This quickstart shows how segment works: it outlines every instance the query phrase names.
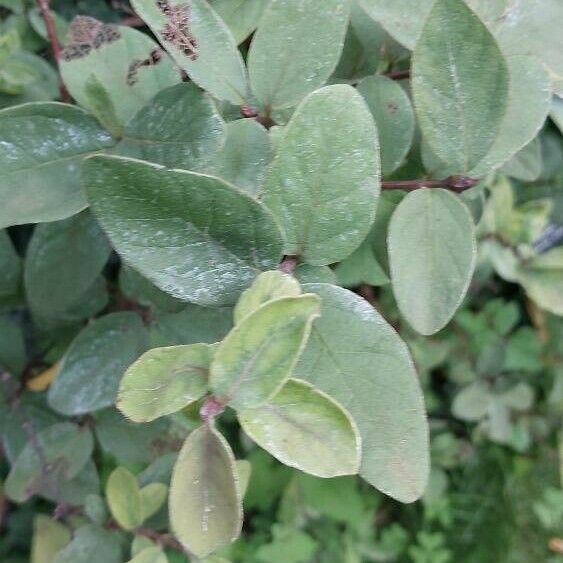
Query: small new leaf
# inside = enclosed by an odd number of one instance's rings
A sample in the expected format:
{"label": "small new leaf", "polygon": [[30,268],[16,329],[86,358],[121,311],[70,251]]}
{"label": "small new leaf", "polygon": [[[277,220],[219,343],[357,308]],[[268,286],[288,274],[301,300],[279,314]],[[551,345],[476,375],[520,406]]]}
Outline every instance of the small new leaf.
{"label": "small new leaf", "polygon": [[123,467],[119,467],[110,474],[106,487],[106,497],[112,516],[121,527],[126,530],[133,530],[142,524],[143,520],[143,514],[140,490],[135,476],[129,471]]}

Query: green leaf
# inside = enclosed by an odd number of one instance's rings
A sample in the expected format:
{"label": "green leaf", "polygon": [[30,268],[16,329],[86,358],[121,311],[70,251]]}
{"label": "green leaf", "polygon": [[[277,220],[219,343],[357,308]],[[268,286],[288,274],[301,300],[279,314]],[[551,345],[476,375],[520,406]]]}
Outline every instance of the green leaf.
{"label": "green leaf", "polygon": [[241,498],[244,498],[245,494],[247,490],[251,475],[252,471],[252,466],[250,462],[246,460],[236,460],[236,467],[240,490],[241,494]]}
{"label": "green leaf", "polygon": [[111,133],[114,138],[120,138],[122,134],[122,127],[116,112],[115,106],[108,91],[97,77],[92,73],[86,81],[84,85],[84,96],[87,101],[85,105],[97,118],[101,125]]}
{"label": "green leaf", "polygon": [[262,545],[257,549],[256,554],[257,560],[264,563],[299,563],[312,560],[318,547],[318,543],[308,534],[293,527],[276,524],[272,527],[273,537],[272,543]]}
{"label": "green leaf", "polygon": [[280,109],[294,106],[305,96],[325,83],[335,68],[343,48],[345,34],[348,22],[350,6],[348,0],[272,0],[261,21],[252,42],[248,57],[248,62],[250,81],[253,92],[268,113],[273,109]]}
{"label": "green leaf", "polygon": [[52,563],[55,555],[69,543],[71,539],[71,532],[65,525],[43,514],[38,514],[34,517],[33,524],[33,533],[30,563]]}
{"label": "green leaf", "polygon": [[422,132],[434,153],[448,165],[454,167],[458,173],[467,173],[487,154],[497,135],[507,107],[509,77],[506,62],[495,39],[475,14],[460,0],[437,0],[434,4],[415,48],[412,60],[412,87],[415,107]]}
{"label": "green leaf", "polygon": [[477,381],[462,389],[455,397],[452,404],[452,413],[458,418],[463,420],[475,422],[480,420],[486,416],[493,398],[487,385],[483,382]]}
{"label": "green leaf", "polygon": [[223,404],[228,404],[238,410],[255,407],[271,398],[283,385],[290,375],[308,339],[312,323],[319,313],[320,301],[317,296],[309,294],[296,297],[287,297],[266,303],[235,326],[216,350],[210,369],[210,387]]}
{"label": "green leaf", "polygon": [[234,309],[234,319],[237,324],[248,315],[256,310],[262,305],[268,302],[285,297],[298,297],[301,293],[301,289],[299,284],[291,275],[285,274],[277,270],[273,270],[259,274],[250,287],[242,293]]}
{"label": "green leaf", "polygon": [[3,142],[0,148],[0,165],[2,172],[0,179],[0,198],[3,202],[0,218],[0,227],[27,223],[52,221],[68,217],[85,208],[87,204],[79,180],[79,164],[85,156],[111,147],[114,141],[98,124],[93,117],[76,107],[57,103],[33,103],[0,110],[0,126]]}
{"label": "green leaf", "polygon": [[370,76],[361,80],[357,87],[358,92],[363,96],[372,114],[377,127],[380,142],[382,175],[386,176],[398,168],[405,158],[410,148],[413,139],[415,122],[413,110],[409,97],[397,82],[384,76]]}
{"label": "green leaf", "polygon": [[225,137],[225,126],[211,98],[193,84],[182,83],[159,92],[146,106],[142,107],[125,127],[122,140],[114,152],[121,155],[154,162],[170,168],[177,168],[193,170],[203,168],[207,161],[214,156],[224,143]]}
{"label": "green leaf", "polygon": [[[105,24],[89,16],[78,16],[72,21],[66,44],[59,63],[62,77],[67,88],[74,99],[81,105],[97,114],[97,105],[88,92],[88,83],[93,79],[106,91],[115,111],[119,124],[124,125],[139,109],[153,98],[159,91],[180,81],[180,75],[170,57],[160,51],[157,44],[146,34],[130,27]],[[84,34],[99,35],[105,37],[98,47],[86,49],[82,45]],[[158,52],[158,60],[151,58],[154,51]]]}
{"label": "green leaf", "polygon": [[274,397],[261,406],[240,411],[238,417],[244,431],[258,444],[284,464],[319,477],[325,478],[358,473],[359,468],[361,447],[359,434],[355,424],[348,413],[335,401],[308,383],[298,380],[290,379]]}
{"label": "green leaf", "polygon": [[429,14],[433,4],[433,0],[394,0],[390,2],[387,0],[359,0],[360,5],[370,17],[377,21],[398,41],[408,48],[413,50],[421,34],[423,26]]}
{"label": "green leaf", "polygon": [[233,184],[251,195],[256,195],[262,187],[266,173],[266,169],[272,158],[273,154],[269,134],[262,126],[252,119],[243,119],[232,122],[227,125],[227,135],[225,144],[220,152],[214,156],[213,163],[210,169],[211,173]]}
{"label": "green leaf", "polygon": [[327,283],[337,285],[337,279],[335,274],[332,269],[327,266],[314,266],[307,264],[301,263],[295,269],[293,273],[294,277],[302,284],[307,283]]}
{"label": "green leaf", "polygon": [[158,512],[165,502],[167,497],[168,489],[167,485],[160,483],[151,483],[140,489],[141,511],[143,522],[153,515]]}
{"label": "green leaf", "polygon": [[261,204],[217,178],[189,172],[168,170],[158,166],[119,157],[97,157],[88,160],[83,167],[86,186],[93,209],[116,249],[124,259],[159,287],[175,297],[202,305],[231,303],[260,270],[276,267],[281,257],[281,236],[272,216]]}
{"label": "green leaf", "polygon": [[242,43],[256,28],[270,0],[210,0],[210,3],[213,8],[228,26],[237,44]]}
{"label": "green leaf", "polygon": [[14,247],[6,230],[0,230],[0,304],[4,300],[14,297],[18,294],[21,278],[22,262]]}
{"label": "green leaf", "polygon": [[120,539],[116,532],[111,532],[101,527],[92,524],[88,524],[81,527],[76,530],[72,542],[65,548],[57,554],[51,563],[101,563],[122,563],[121,550],[121,544]]}
{"label": "green leaf", "polygon": [[94,283],[108,259],[111,251],[108,241],[91,214],[86,211],[64,220],[38,225],[34,232],[26,253],[24,278],[26,293],[30,308],[34,314],[46,317],[63,317],[68,310],[78,305],[88,290]]}
{"label": "green leaf", "polygon": [[174,469],[171,483],[169,505],[171,525],[174,533],[185,549],[199,558],[203,558],[232,541],[239,535],[242,525],[242,508],[240,491],[233,454],[227,442],[212,426],[206,424],[190,434],[183,446]]}
{"label": "green leaf", "polygon": [[125,370],[146,348],[147,334],[140,318],[133,312],[123,312],[106,315],[94,321],[84,328],[73,341],[64,356],[57,377],[49,388],[48,399],[50,406],[58,412],[69,416],[89,413],[114,404],[116,399],[120,380]]}
{"label": "green leaf", "polygon": [[539,137],[537,137],[517,153],[507,162],[501,167],[500,172],[514,178],[524,181],[531,182],[535,180],[541,175],[543,161],[542,163],[541,143]]}
{"label": "green leaf", "polygon": [[8,497],[17,502],[24,502],[36,493],[52,495],[61,482],[68,481],[74,478],[85,466],[90,458],[93,448],[93,440],[91,432],[86,428],[80,428],[76,425],[68,422],[64,422],[50,426],[36,434],[35,441],[29,441],[16,459],[5,482],[5,491]]}
{"label": "green leaf", "polygon": [[[136,12],[148,25],[179,66],[185,70],[193,81],[216,98],[240,105],[246,101],[248,87],[245,67],[235,41],[227,26],[205,0],[191,0],[189,4],[176,0],[167,0],[159,4],[169,7],[160,8],[158,3],[153,0],[132,0],[131,4]],[[166,27],[174,21],[173,11],[179,12],[181,17],[186,21],[185,30],[171,40],[167,39]]]}
{"label": "green leaf", "polygon": [[26,344],[22,327],[12,315],[9,314],[5,315],[0,315],[0,333],[2,337],[0,340],[0,370],[5,370],[14,375],[19,376],[24,370],[27,364]]}
{"label": "green leaf", "polygon": [[277,153],[267,176],[263,199],[279,220],[286,237],[285,253],[300,255],[305,262],[315,265],[324,265],[336,262],[348,256],[365,238],[374,219],[379,190],[379,150],[376,130],[370,113],[363,99],[352,87],[345,85],[333,85],[314,92],[305,99],[295,112],[280,141]]}
{"label": "green leaf", "polygon": [[124,467],[117,467],[110,475],[107,482],[105,492],[108,505],[112,515],[116,522],[125,530],[133,530],[142,524],[143,520],[140,490],[135,476]]}
{"label": "green leaf", "polygon": [[417,332],[427,335],[436,333],[447,324],[461,303],[467,291],[474,270],[476,255],[476,244],[473,220],[465,205],[454,195],[446,190],[425,188],[412,192],[403,199],[393,214],[389,229],[389,256],[393,291],[402,315]]}
{"label": "green leaf", "polygon": [[202,397],[207,391],[208,370],[213,354],[212,348],[206,344],[193,344],[191,345],[155,348],[145,353],[127,369],[120,384],[117,406],[124,415],[135,422],[149,422],[163,416],[176,412]]}
{"label": "green leaf", "polygon": [[168,563],[168,559],[166,555],[160,547],[148,547],[140,552],[127,563]]}
{"label": "green leaf", "polygon": [[326,284],[307,284],[304,289],[318,293],[322,299],[321,317],[315,322],[308,345],[293,373],[294,377],[305,379],[338,401],[347,409],[358,426],[362,440],[360,475],[378,489],[402,502],[412,502],[421,496],[426,485],[429,469],[428,429],[420,385],[406,345],[370,304],[349,291]]}

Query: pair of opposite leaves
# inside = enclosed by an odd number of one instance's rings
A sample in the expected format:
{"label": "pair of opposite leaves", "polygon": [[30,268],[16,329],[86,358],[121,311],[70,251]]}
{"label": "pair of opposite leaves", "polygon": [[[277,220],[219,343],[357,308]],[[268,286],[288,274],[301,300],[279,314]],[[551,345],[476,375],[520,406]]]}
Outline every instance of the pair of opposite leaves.
{"label": "pair of opposite leaves", "polygon": [[[147,422],[164,415],[173,413],[200,399],[211,389],[215,401],[236,409],[241,426],[252,439],[284,463],[320,477],[329,477],[358,473],[360,461],[360,437],[355,423],[343,407],[310,384],[290,377],[308,339],[312,323],[320,311],[320,298],[313,294],[302,294],[298,282],[286,274],[271,270],[259,275],[253,285],[241,296],[234,313],[236,325],[221,343],[214,345],[200,344],[153,349],[145,354],[127,370],[120,387],[118,406],[125,415],[136,422]],[[175,466],[170,489],[170,518],[175,533],[187,550],[202,558],[239,535],[242,522],[241,496],[234,457],[228,444],[209,419],[203,426],[190,434],[181,451]]]}

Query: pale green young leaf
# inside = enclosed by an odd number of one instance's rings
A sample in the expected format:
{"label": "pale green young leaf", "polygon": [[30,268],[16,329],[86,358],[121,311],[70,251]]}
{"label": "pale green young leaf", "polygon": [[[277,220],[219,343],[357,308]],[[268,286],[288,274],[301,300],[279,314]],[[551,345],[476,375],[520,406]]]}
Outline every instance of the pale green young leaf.
{"label": "pale green young leaf", "polygon": [[402,315],[417,332],[427,335],[436,333],[447,324],[463,300],[470,283],[476,261],[476,240],[473,220],[466,207],[457,196],[446,190],[425,188],[409,193],[398,206],[391,219],[388,238],[390,267],[393,292]]}
{"label": "pale green young leaf", "polygon": [[236,460],[236,467],[239,483],[241,498],[244,498],[249,482],[251,475],[252,470],[252,466],[250,462],[246,460]]}
{"label": "pale green young leaf", "polygon": [[539,137],[537,137],[524,147],[500,168],[500,172],[518,180],[529,182],[536,180],[540,176],[542,169],[542,160],[541,143]]}
{"label": "pale green young leaf", "polygon": [[36,445],[29,440],[13,464],[4,485],[4,489],[7,496],[16,502],[23,502],[38,492],[51,497],[61,483],[73,479],[85,466],[90,458],[93,448],[93,440],[91,432],[86,428],[79,428],[77,425],[67,422],[52,425],[37,433],[36,440],[41,449],[44,461],[51,468],[48,474],[44,474],[44,468]]}
{"label": "pale green young leaf", "polygon": [[148,538],[140,535],[136,535],[133,540],[131,544],[131,550],[130,548],[131,557],[133,558],[137,555],[144,550],[148,548],[156,547],[155,542]]}
{"label": "pale green young leaf", "polygon": [[101,272],[110,255],[111,248],[107,239],[94,218],[87,210],[64,220],[37,225],[26,252],[24,280],[27,299],[32,312],[43,317],[63,317],[72,307],[76,307]]}
{"label": "pale green young leaf", "polygon": [[462,0],[437,0],[433,5],[412,57],[412,87],[415,107],[422,132],[433,152],[448,165],[454,167],[457,173],[467,173],[479,163],[490,149],[499,131],[507,107],[509,77],[507,65],[496,40],[474,12],[470,10]]}
{"label": "pale green young leaf", "polygon": [[122,140],[113,152],[120,155],[150,161],[171,168],[178,168],[188,170],[201,170],[211,158],[215,160],[217,153],[225,141],[225,125],[218,113],[214,103],[210,97],[193,84],[182,83],[161,91],[134,115],[125,127]]}
{"label": "pale green young leaf", "polygon": [[408,49],[413,50],[421,34],[424,23],[429,14],[433,4],[433,0],[359,0],[360,5],[370,17],[377,21],[385,28],[387,32]]}
{"label": "pale green young leaf", "polygon": [[352,87],[345,85],[333,85],[321,89],[309,95],[297,109],[279,142],[277,153],[267,176],[262,199],[279,220],[286,237],[285,253],[300,255],[304,261],[313,265],[324,265],[336,262],[348,256],[365,238],[373,221],[380,188],[379,148],[376,129],[371,115],[363,99]]}
{"label": "pale green young leaf", "polygon": [[216,396],[224,403],[238,410],[255,407],[271,398],[282,386],[289,377],[307,341],[313,321],[319,314],[320,300],[317,296],[310,294],[294,297],[287,297],[268,302],[242,320],[226,337],[216,350],[210,369],[210,386]]}
{"label": "pale green young leaf", "polygon": [[178,411],[202,397],[207,391],[209,366],[213,355],[212,347],[203,343],[189,345],[154,348],[145,353],[127,369],[120,383],[117,404],[118,409],[128,418],[135,422],[149,422],[158,418]]}
{"label": "pale green young leaf", "polygon": [[90,524],[86,524],[75,531],[72,541],[62,550],[55,557],[51,563],[102,563],[122,563],[122,552],[120,536],[114,531],[107,530],[100,526]]}
{"label": "pale green young leaf", "polygon": [[419,498],[425,490],[429,469],[428,427],[420,384],[406,345],[371,305],[358,296],[344,289],[324,284],[306,284],[303,289],[319,294],[322,299],[321,316],[315,323],[307,346],[293,373],[294,377],[305,379],[335,399],[347,409],[359,428],[362,446],[360,475],[376,488],[402,502],[411,502]]}
{"label": "pale green young leaf", "polygon": [[79,166],[84,157],[112,146],[115,142],[93,117],[77,107],[58,103],[31,103],[0,110],[0,129],[2,133],[2,143],[0,147],[0,198],[3,203],[0,213],[0,227],[28,223],[53,221],[69,217],[88,205],[80,183]]}
{"label": "pale green young leaf", "polygon": [[209,172],[231,183],[251,195],[256,195],[262,186],[265,176],[267,167],[273,156],[273,152],[269,134],[262,126],[252,119],[243,119],[232,122],[227,125],[227,134],[224,146],[213,159]]}
{"label": "pale green young leaf", "polygon": [[156,513],[162,507],[166,500],[168,491],[168,486],[162,483],[155,482],[147,485],[140,489],[140,497],[142,521],[146,520]]}
{"label": "pale green young leaf", "polygon": [[0,303],[4,300],[14,297],[18,293],[20,285],[22,268],[22,262],[14,247],[6,230],[0,230]]}
{"label": "pale green young leaf", "polygon": [[[119,124],[124,125],[139,109],[153,98],[159,91],[180,81],[181,77],[173,62],[169,56],[161,52],[157,63],[140,65],[149,61],[152,53],[159,49],[156,43],[145,33],[130,27],[105,24],[89,16],[78,16],[71,22],[70,31],[59,64],[63,80],[72,97],[82,106],[99,116],[100,107],[96,99],[92,97],[91,85],[93,80],[102,87],[110,101]],[[76,37],[86,32],[96,33],[104,31],[110,39],[101,43],[98,48],[92,48],[78,57],[79,41]]]}
{"label": "pale green young leaf", "polygon": [[319,477],[325,478],[358,473],[361,449],[360,437],[356,425],[346,410],[333,399],[310,384],[299,380],[290,379],[274,397],[259,407],[243,410],[238,413],[238,418],[244,431],[259,445],[284,464]]}
{"label": "pale green young leaf", "polygon": [[121,312],[106,315],[97,319],[84,328],[72,342],[62,360],[57,377],[51,385],[48,394],[48,402],[55,411],[70,416],[92,412],[114,404],[116,399],[120,380],[126,368],[142,354],[147,346],[147,332],[139,316],[131,312]]}
{"label": "pale green young leaf", "polygon": [[256,28],[270,0],[210,0],[211,5],[229,28],[237,44],[242,43]]}
{"label": "pale green young leaf", "polygon": [[236,325],[248,315],[256,310],[262,305],[273,300],[285,297],[295,297],[301,294],[301,289],[299,284],[293,277],[278,270],[264,272],[257,277],[249,288],[242,293],[234,309],[234,318]]}
{"label": "pale green young leaf", "polygon": [[282,243],[280,232],[272,216],[265,207],[225,182],[211,176],[176,170],[167,170],[159,166],[119,157],[97,157],[88,160],[83,167],[83,175],[93,210],[118,253],[129,263],[161,289],[182,300],[188,300],[200,305],[215,305],[231,303],[261,270],[276,267],[281,257]]}
{"label": "pale green young leaf", "polygon": [[350,4],[347,0],[272,0],[261,20],[251,45],[248,58],[250,82],[254,94],[267,111],[291,107],[300,102],[302,98],[325,83],[335,68],[342,50],[349,16]]}
{"label": "pale green young leaf", "polygon": [[71,532],[68,527],[44,514],[37,514],[33,520],[33,532],[30,563],[52,563],[54,556],[71,541]]}
{"label": "pale green young leaf", "polygon": [[169,502],[170,522],[175,535],[187,551],[200,558],[204,557],[233,541],[239,534],[242,526],[242,507],[241,496],[234,456],[226,440],[210,424],[206,424],[189,435],[181,450],[174,468],[170,489]]}
{"label": "pale green young leaf", "polygon": [[174,40],[166,39],[165,27],[170,21],[170,16],[153,0],[132,0],[131,4],[136,12],[147,24],[178,65],[185,70],[193,81],[216,98],[240,105],[246,101],[248,88],[245,66],[235,41],[227,26],[205,0],[192,0],[188,3],[177,0],[167,0],[167,4],[172,8],[181,11],[186,21],[186,36]]}
{"label": "pale green young leaf", "polygon": [[154,547],[147,547],[141,551],[128,561],[128,563],[168,563],[168,559],[166,555],[161,548],[156,546]]}
{"label": "pale green young leaf", "polygon": [[400,85],[395,81],[383,76],[370,76],[363,79],[357,86],[358,91],[364,98],[372,114],[377,127],[379,137],[381,156],[381,165],[382,175],[386,176],[399,167],[409,151],[413,138],[415,121],[412,107],[409,97]]}
{"label": "pale green young leaf", "polygon": [[117,467],[110,475],[106,485],[105,494],[110,511],[114,519],[123,529],[131,531],[141,525],[143,521],[143,515],[139,485],[136,478],[130,471],[123,467]]}

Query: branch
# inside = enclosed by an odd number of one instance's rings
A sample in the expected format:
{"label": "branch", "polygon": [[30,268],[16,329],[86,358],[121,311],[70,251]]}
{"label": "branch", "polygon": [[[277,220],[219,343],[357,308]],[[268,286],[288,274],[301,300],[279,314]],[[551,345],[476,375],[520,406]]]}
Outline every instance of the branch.
{"label": "branch", "polygon": [[464,176],[450,176],[441,180],[427,180],[423,179],[400,181],[382,181],[382,189],[387,190],[402,190],[411,191],[423,188],[441,188],[449,190],[459,194],[475,186],[481,180]]}
{"label": "branch", "polygon": [[70,102],[71,98],[63,82],[60,74],[59,61],[61,57],[61,47],[57,36],[55,24],[49,5],[50,0],[37,0],[38,6],[45,24],[46,29],[56,63],[59,70],[59,82],[60,100],[63,102]]}

